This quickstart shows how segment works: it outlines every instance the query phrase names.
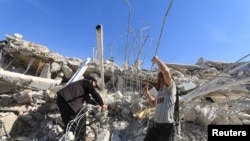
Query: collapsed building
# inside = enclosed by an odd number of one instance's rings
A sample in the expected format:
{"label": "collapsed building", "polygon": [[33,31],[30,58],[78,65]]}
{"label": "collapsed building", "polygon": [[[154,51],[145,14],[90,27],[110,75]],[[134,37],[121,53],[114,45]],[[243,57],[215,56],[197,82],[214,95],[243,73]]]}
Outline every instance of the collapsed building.
{"label": "collapsed building", "polygon": [[[56,92],[70,82],[83,78],[90,75],[98,78],[98,83],[104,88],[100,92],[105,102],[109,107],[107,111],[101,111],[100,108],[93,106],[86,106],[90,109],[87,115],[88,119],[87,134],[88,140],[105,141],[142,141],[149,126],[154,113],[154,108],[150,107],[147,100],[142,93],[142,87],[147,84],[152,88],[151,91],[155,91],[157,71],[145,70],[141,68],[140,64],[119,66],[112,60],[106,60],[103,65],[104,76],[102,81],[100,60],[87,58],[85,60],[63,56],[57,53],[51,51],[45,46],[37,44],[24,40],[21,34],[15,34],[12,36],[6,34],[6,39],[0,42],[0,140],[8,140],[23,141],[32,140],[47,141],[62,140],[63,132],[63,124],[58,110],[56,104]],[[210,61],[200,58],[195,65],[173,64],[166,63],[170,68],[178,89],[180,97],[180,133],[177,139],[185,141],[207,140],[207,126],[210,124],[250,124],[250,99],[249,95],[250,87],[250,61],[240,61],[232,63],[227,63],[214,61]]]}

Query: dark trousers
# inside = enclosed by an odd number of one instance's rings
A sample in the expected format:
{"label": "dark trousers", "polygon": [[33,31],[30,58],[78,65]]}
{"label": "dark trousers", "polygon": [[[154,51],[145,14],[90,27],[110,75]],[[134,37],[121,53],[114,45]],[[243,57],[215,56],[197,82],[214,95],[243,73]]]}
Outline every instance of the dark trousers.
{"label": "dark trousers", "polygon": [[[77,138],[78,134],[81,134],[81,138],[84,139],[85,139],[86,125],[86,116],[80,116],[82,117],[78,119],[73,122],[71,122],[71,121],[76,118],[77,115],[84,114],[84,111],[81,111],[81,114],[79,110],[77,113],[75,113],[65,100],[59,95],[57,95],[57,104],[59,109],[60,115],[61,113],[62,120],[64,124],[64,132],[65,134],[67,130],[67,126],[68,126],[72,127],[68,129],[68,131],[72,131],[76,136]],[[80,129],[80,133],[79,131]],[[70,126],[71,125],[73,126]]]}
{"label": "dark trousers", "polygon": [[172,141],[173,125],[172,123],[154,123],[152,127],[150,128],[145,137],[143,141]]}

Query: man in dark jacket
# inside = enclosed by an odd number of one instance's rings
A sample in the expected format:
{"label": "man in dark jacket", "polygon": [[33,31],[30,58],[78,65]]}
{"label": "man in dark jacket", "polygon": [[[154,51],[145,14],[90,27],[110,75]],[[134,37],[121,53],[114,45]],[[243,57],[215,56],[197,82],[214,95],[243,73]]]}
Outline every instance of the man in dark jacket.
{"label": "man in dark jacket", "polygon": [[[95,89],[97,87],[97,81],[94,77],[90,76],[85,79],[79,80],[71,83],[66,86],[57,92],[57,103],[64,125],[64,133],[66,133],[67,127],[70,121],[74,119],[79,112],[81,111],[83,104],[84,101],[95,105],[100,105],[104,110],[107,109],[107,105],[103,102],[102,98],[97,92]],[[83,117],[81,123],[86,124],[86,117]],[[94,102],[92,98],[91,100],[90,94],[94,98]],[[85,137],[85,133],[86,127],[84,127],[84,135]],[[77,125],[80,126],[82,125]]]}

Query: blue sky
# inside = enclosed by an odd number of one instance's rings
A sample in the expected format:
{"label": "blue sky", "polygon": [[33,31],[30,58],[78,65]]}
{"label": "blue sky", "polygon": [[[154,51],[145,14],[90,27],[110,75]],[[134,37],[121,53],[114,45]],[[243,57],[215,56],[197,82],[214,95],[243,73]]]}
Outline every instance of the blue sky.
{"label": "blue sky", "polygon": [[[5,34],[12,35],[15,33],[19,33],[23,35],[23,39],[34,43],[43,45],[49,48],[50,50],[66,56],[84,59],[88,57],[92,57],[93,49],[97,49],[96,27],[100,23],[103,27],[103,46],[104,60],[109,59],[112,55],[119,66],[126,62],[132,65],[137,58],[143,61],[143,68],[150,68],[151,64],[151,58],[156,54],[165,62],[169,63],[186,64],[195,64],[201,56],[206,60],[226,62],[234,62],[250,53],[250,17],[249,0],[174,0],[171,8],[167,16],[161,37],[160,35],[164,17],[170,2],[166,0],[71,0],[0,0],[0,40],[5,40]],[[250,61],[249,56],[244,60]]]}

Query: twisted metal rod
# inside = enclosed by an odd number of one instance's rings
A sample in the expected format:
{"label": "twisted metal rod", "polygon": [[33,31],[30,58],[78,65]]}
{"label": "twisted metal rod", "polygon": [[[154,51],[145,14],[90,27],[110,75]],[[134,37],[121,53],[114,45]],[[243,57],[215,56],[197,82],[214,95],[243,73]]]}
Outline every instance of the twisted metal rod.
{"label": "twisted metal rod", "polygon": [[164,17],[162,25],[160,34],[157,45],[155,55],[157,55],[157,53],[161,39],[162,33],[164,29],[165,24],[167,16],[172,6],[173,0],[170,0],[170,3]]}
{"label": "twisted metal rod", "polygon": [[[167,17],[170,10],[172,6],[173,0],[170,0],[170,2],[164,17],[161,29],[160,34],[156,48],[156,50],[154,56],[156,56],[158,51],[159,46],[161,39],[165,24],[166,20]],[[151,72],[154,64],[155,63],[152,63],[150,71],[151,69]],[[147,85],[148,83],[148,78],[147,80]]]}

